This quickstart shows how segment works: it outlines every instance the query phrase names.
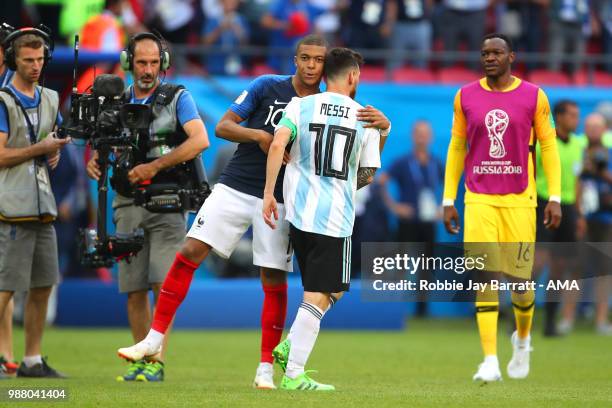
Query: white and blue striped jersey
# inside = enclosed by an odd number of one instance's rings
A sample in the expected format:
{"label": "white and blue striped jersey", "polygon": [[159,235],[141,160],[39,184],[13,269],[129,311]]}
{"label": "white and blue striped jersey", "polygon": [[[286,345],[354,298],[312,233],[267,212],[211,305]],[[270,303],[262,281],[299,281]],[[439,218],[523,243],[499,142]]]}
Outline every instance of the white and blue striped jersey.
{"label": "white and blue striped jersey", "polygon": [[357,110],[363,107],[349,97],[337,93],[326,92],[301,98],[293,98],[287,106],[283,117],[277,127],[288,127],[292,132],[292,144],[290,152],[290,160],[286,167],[283,189],[287,220],[295,227],[303,231],[321,234],[334,237],[347,237],[352,235],[355,213],[354,202],[357,185],[357,173],[359,167],[380,167],[379,141],[380,137],[378,130],[364,127],[356,118]]}

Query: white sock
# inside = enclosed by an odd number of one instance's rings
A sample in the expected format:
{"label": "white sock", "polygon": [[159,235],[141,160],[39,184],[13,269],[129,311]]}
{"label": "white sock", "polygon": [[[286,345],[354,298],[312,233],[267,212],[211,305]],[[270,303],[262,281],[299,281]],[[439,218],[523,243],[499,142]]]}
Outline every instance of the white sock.
{"label": "white sock", "polygon": [[517,336],[517,344],[519,348],[524,348],[529,346],[530,344],[530,336],[527,336],[527,337],[523,339]]}
{"label": "white sock", "polygon": [[38,355],[28,356],[24,356],[23,361],[23,362],[27,368],[31,367],[37,364],[42,364],[42,358],[40,354]]}
{"label": "white sock", "polygon": [[289,355],[286,373],[287,377],[291,378],[295,378],[303,373],[305,365],[314,346],[320,329],[320,322],[325,312],[316,306],[303,301],[299,308],[294,322],[290,329],[291,347]]}
{"label": "white sock", "polygon": [[258,370],[272,370],[273,372],[273,364],[268,362],[260,362],[258,368]]}
{"label": "white sock", "polygon": [[143,341],[144,342],[148,343],[150,349],[153,350],[158,350],[162,344],[165,335],[151,328],[149,332]]}
{"label": "white sock", "polygon": [[499,365],[498,358],[496,355],[486,355],[485,358],[484,362],[487,363],[491,363],[497,365]]}

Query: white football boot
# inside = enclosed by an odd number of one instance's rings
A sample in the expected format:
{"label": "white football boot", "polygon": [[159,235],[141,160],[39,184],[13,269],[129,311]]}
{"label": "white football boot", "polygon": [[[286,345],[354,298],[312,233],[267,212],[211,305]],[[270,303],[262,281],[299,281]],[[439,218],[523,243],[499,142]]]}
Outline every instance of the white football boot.
{"label": "white football boot", "polygon": [[473,381],[481,381],[488,382],[501,381],[502,379],[501,373],[497,356],[487,356],[483,362],[478,367],[478,371],[473,377]]}
{"label": "white football boot", "polygon": [[518,334],[516,330],[512,335],[511,340],[513,351],[512,357],[507,367],[507,373],[510,378],[517,379],[523,379],[528,376],[530,368],[530,354],[532,350],[530,342],[530,335],[526,340],[522,341],[518,338]]}

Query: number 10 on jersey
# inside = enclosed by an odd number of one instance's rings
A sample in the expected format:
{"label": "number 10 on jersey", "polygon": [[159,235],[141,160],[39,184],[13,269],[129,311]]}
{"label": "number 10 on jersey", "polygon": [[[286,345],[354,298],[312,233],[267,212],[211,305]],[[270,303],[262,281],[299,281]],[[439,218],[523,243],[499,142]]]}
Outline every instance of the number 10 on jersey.
{"label": "number 10 on jersey", "polygon": [[[338,125],[328,125],[320,123],[309,123],[309,131],[315,133],[315,174],[320,176],[337,178],[343,180],[347,180],[348,176],[348,163],[356,137],[356,130]],[[324,136],[327,126],[327,133],[324,139]],[[323,144],[325,144],[325,148],[323,150]]]}

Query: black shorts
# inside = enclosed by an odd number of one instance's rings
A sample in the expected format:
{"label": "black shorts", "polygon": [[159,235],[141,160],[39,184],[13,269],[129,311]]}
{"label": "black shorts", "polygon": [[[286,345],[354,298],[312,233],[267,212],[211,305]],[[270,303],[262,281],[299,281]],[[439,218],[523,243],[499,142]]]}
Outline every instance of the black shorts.
{"label": "black shorts", "polygon": [[298,229],[290,225],[290,238],[300,269],[304,291],[326,293],[334,293],[348,291],[350,283],[351,257],[351,237],[338,238],[304,231]]}
{"label": "black shorts", "polygon": [[[561,204],[562,216],[561,222],[558,229],[553,230],[547,229],[544,225],[544,211],[548,202],[538,198],[536,233],[536,242],[557,243],[577,242],[576,231],[578,215],[575,205]],[[575,256],[576,254],[568,245],[561,245],[556,248],[549,246],[554,254],[567,257]]]}
{"label": "black shorts", "polygon": [[559,228],[555,230],[546,229],[543,223],[544,217],[544,211],[548,201],[538,199],[537,215],[536,238],[536,242],[576,242],[576,235],[577,213],[575,205],[561,204],[562,215],[561,222]]}

